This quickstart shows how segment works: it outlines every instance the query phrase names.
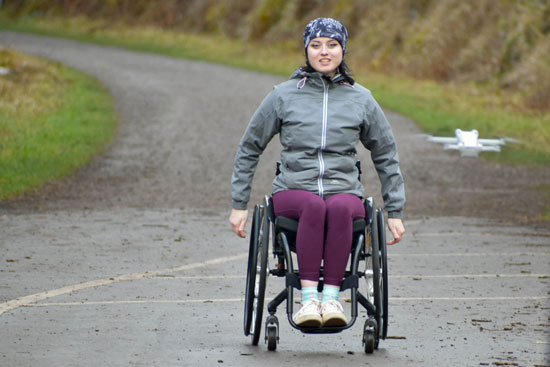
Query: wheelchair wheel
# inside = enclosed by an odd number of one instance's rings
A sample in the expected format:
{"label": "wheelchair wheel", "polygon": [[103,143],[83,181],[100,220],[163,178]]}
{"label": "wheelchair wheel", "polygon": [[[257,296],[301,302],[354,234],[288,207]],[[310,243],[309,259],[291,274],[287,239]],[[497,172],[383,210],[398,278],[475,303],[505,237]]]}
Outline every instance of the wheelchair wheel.
{"label": "wheelchair wheel", "polygon": [[254,297],[256,282],[258,250],[259,246],[258,244],[259,238],[259,230],[261,217],[260,216],[260,209],[259,205],[256,205],[253,212],[251,230],[250,235],[249,254],[248,258],[247,275],[245,292],[244,323],[244,332],[245,336],[251,335],[250,334],[253,316],[254,304]]}
{"label": "wheelchair wheel", "polygon": [[[365,275],[367,286],[367,299],[374,307],[375,313],[371,315],[369,313],[369,319],[371,318],[375,321],[378,330],[378,325],[381,325],[382,305],[380,259],[378,225],[378,216],[374,216],[369,236],[367,238],[367,249],[365,265],[366,266]],[[376,335],[376,340],[378,340],[378,331]]]}
{"label": "wheelchair wheel", "polygon": [[389,307],[388,284],[387,248],[385,230],[385,219],[383,210],[379,209],[377,215],[378,233],[380,257],[381,291],[382,303],[381,314],[382,312],[381,319],[382,323],[380,329],[380,337],[384,340],[387,336],[389,312],[388,311]]}
{"label": "wheelchair wheel", "polygon": [[269,219],[266,213],[265,206],[259,206],[259,213],[257,216],[258,230],[257,235],[256,248],[255,252],[256,258],[254,262],[256,266],[249,273],[255,272],[255,277],[253,293],[252,312],[250,331],[252,335],[252,344],[257,345],[259,341],[262,328],[261,328],[264,304],[266,282],[268,270],[267,262],[268,258],[269,236]]}

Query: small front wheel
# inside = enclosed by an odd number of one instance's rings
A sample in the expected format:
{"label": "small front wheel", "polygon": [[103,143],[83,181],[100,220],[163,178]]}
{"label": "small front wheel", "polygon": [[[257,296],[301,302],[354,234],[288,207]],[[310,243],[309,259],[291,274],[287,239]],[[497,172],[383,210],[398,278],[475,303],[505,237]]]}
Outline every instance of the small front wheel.
{"label": "small front wheel", "polygon": [[374,333],[370,332],[366,332],[366,334],[364,336],[364,349],[365,353],[370,354],[372,354],[374,352],[375,346],[375,338]]}
{"label": "small front wheel", "polygon": [[275,351],[277,347],[277,327],[275,326],[268,326],[267,329],[267,347],[269,351]]}
{"label": "small front wheel", "polygon": [[369,318],[365,323],[363,337],[363,344],[365,353],[369,354],[373,353],[377,346],[378,327],[375,318]]}

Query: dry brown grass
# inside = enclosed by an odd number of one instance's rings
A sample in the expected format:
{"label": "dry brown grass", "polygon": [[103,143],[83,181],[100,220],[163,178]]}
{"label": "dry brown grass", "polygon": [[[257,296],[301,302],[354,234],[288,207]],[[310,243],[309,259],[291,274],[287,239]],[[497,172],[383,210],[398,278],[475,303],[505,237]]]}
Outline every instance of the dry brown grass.
{"label": "dry brown grass", "polygon": [[48,113],[56,109],[59,105],[60,98],[59,97],[64,89],[59,87],[65,82],[59,76],[58,66],[54,64],[29,55],[23,54],[14,50],[0,48],[0,66],[9,70],[8,74],[0,76],[0,113],[9,115],[22,114],[29,116]]}
{"label": "dry brown grass", "polygon": [[[550,3],[537,2],[473,0],[393,0],[386,2],[350,0],[328,0],[321,2],[305,0],[290,0],[283,2],[266,0],[250,3],[243,0],[205,0],[199,4],[189,0],[186,9],[175,8],[173,15],[182,19],[179,24],[159,21],[160,9],[132,7],[133,2],[112,0],[109,8],[101,8],[105,0],[86,2],[87,6],[95,4],[89,15],[83,15],[77,1],[52,0],[40,13],[23,17],[16,22],[6,22],[5,12],[0,19],[15,29],[127,47],[137,50],[210,61],[267,72],[289,75],[295,67],[304,61],[303,47],[300,35],[306,21],[317,16],[331,15],[340,19],[348,26],[351,36],[347,60],[359,82],[366,83],[383,105],[412,118],[428,133],[449,134],[456,128],[478,129],[483,136],[491,137],[506,136],[516,138],[526,143],[507,157],[510,162],[549,164],[550,134],[550,52],[547,52],[550,28],[541,18],[541,7],[547,6],[550,16]],[[280,11],[276,17],[258,18],[256,12],[279,3]],[[262,20],[268,23],[260,40],[251,41],[251,30]],[[155,3],[165,10],[179,2]],[[42,3],[42,0],[26,0],[25,5]],[[193,18],[191,14],[206,14],[204,19]],[[128,19],[128,14],[135,14],[134,19]],[[147,5],[139,0],[135,4]],[[113,14],[122,16],[116,20]]]}
{"label": "dry brown grass", "polygon": [[310,19],[320,16],[332,16],[342,20],[349,30],[354,43],[348,56],[348,62],[377,72],[447,82],[478,83],[523,94],[523,107],[534,110],[550,111],[550,2],[513,0],[395,0],[385,1],[363,0],[256,0],[167,0],[160,2],[144,0],[12,0],[7,3],[7,11],[16,16],[26,15],[65,16],[85,15],[90,18],[103,19],[135,25],[153,25],[171,29],[220,34],[239,40],[288,41],[296,51],[300,49],[302,28]]}

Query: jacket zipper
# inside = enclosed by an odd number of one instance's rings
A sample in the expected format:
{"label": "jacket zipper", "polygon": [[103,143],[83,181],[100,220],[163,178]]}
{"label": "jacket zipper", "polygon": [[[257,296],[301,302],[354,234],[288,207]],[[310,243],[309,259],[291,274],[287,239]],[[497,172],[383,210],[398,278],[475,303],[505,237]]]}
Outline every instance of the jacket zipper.
{"label": "jacket zipper", "polygon": [[318,183],[319,195],[322,199],[324,196],[324,189],[322,179],[324,175],[325,170],[325,166],[323,158],[322,153],[326,147],[327,122],[328,118],[328,87],[324,80],[322,80],[323,84],[323,102],[322,127],[321,148],[318,152],[319,168],[320,166],[319,172]]}

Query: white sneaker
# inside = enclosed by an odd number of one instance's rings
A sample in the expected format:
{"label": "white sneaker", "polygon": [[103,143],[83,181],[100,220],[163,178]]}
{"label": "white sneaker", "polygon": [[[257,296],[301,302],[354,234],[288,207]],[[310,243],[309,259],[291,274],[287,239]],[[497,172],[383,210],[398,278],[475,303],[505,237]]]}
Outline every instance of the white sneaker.
{"label": "white sneaker", "polygon": [[334,300],[330,300],[323,303],[321,307],[321,311],[323,326],[345,326],[348,322],[344,314],[342,305],[338,301]]}
{"label": "white sneaker", "polygon": [[319,300],[315,299],[312,299],[303,303],[299,311],[293,316],[293,320],[298,326],[307,327],[318,327],[322,325],[322,318],[320,312],[321,308]]}

